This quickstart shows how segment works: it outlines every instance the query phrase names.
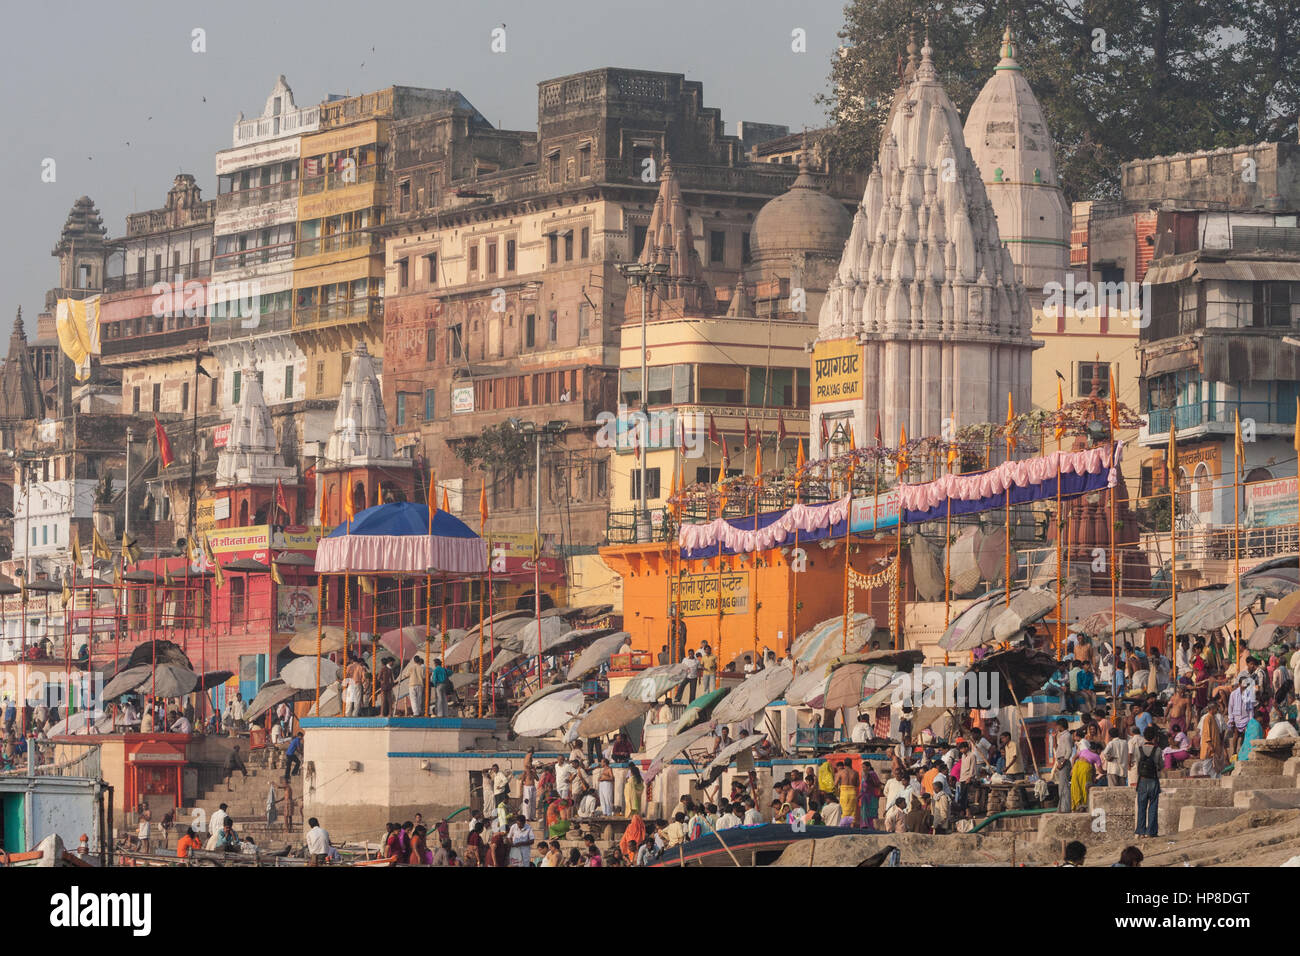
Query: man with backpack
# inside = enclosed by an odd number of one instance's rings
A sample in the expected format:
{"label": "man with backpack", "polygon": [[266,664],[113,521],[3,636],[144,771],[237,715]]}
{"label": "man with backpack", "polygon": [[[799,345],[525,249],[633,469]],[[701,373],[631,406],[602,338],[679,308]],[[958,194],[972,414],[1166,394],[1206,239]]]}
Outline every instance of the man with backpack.
{"label": "man with backpack", "polygon": [[1137,800],[1136,835],[1154,837],[1158,835],[1158,807],[1160,788],[1159,778],[1160,774],[1161,752],[1156,744],[1157,730],[1153,724],[1147,727],[1143,735],[1145,741],[1138,747],[1136,756],[1137,774]]}

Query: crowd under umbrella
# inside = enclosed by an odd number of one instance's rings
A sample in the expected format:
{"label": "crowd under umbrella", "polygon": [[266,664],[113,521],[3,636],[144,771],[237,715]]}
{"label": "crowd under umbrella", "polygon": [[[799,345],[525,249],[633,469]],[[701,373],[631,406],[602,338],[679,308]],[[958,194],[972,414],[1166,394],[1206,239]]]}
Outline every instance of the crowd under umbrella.
{"label": "crowd under umbrella", "polygon": [[[408,576],[425,579],[426,588],[436,574],[445,583],[448,576],[482,575],[488,571],[487,551],[483,540],[462,521],[444,509],[432,510],[425,503],[393,502],[364,509],[351,520],[339,525],[321,540],[317,548],[314,569],[320,575],[370,575],[392,577]],[[431,660],[431,608],[426,606],[425,661]],[[439,627],[440,658],[446,655],[445,639]],[[430,694],[423,694],[428,708]]]}
{"label": "crowd under umbrella", "polygon": [[579,685],[567,682],[549,685],[534,693],[521,707],[510,724],[516,735],[522,737],[542,737],[552,732],[576,717],[583,709],[585,698]]}
{"label": "crowd under umbrella", "polygon": [[737,723],[745,720],[761,711],[784,694],[795,676],[789,667],[770,667],[751,675],[732,689],[713,711],[712,719],[721,724]]}
{"label": "crowd under umbrella", "polygon": [[644,775],[644,781],[648,784],[663,770],[664,766],[675,759],[692,745],[714,732],[718,725],[716,721],[711,720],[678,733],[667,740],[652,759]]}
{"label": "crowd under umbrella", "polygon": [[617,731],[641,717],[650,709],[653,703],[620,696],[613,696],[597,704],[582,719],[578,727],[578,735],[585,738],[598,737]]}
{"label": "crowd under umbrella", "polygon": [[569,681],[579,681],[609,663],[612,657],[630,636],[627,632],[621,631],[599,637],[582,650],[570,664],[566,676]]}

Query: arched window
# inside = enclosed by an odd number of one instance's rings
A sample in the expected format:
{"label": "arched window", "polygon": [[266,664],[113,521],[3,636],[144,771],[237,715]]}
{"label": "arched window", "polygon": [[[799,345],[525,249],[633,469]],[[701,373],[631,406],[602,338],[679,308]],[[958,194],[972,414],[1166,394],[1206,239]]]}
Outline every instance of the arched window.
{"label": "arched window", "polygon": [[356,482],[353,486],[353,507],[354,513],[360,513],[367,505],[368,500],[365,485],[361,482]]}
{"label": "arched window", "polygon": [[1197,465],[1195,472],[1196,510],[1203,516],[1209,515],[1213,509],[1213,484],[1210,477],[1207,465],[1203,462]]}

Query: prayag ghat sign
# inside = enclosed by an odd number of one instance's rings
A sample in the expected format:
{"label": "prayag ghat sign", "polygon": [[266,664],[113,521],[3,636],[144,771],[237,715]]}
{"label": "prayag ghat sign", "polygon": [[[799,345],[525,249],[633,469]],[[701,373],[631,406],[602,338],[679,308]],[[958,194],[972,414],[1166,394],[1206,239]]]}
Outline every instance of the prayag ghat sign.
{"label": "prayag ghat sign", "polygon": [[861,347],[853,338],[816,343],[813,348],[812,359],[812,403],[825,403],[859,399],[863,396]]}
{"label": "prayag ghat sign", "polygon": [[719,599],[723,614],[746,614],[749,609],[749,585],[748,574],[744,572],[725,572],[720,575],[716,573],[690,574],[672,579],[672,605],[679,609],[682,616],[716,616],[719,612]]}

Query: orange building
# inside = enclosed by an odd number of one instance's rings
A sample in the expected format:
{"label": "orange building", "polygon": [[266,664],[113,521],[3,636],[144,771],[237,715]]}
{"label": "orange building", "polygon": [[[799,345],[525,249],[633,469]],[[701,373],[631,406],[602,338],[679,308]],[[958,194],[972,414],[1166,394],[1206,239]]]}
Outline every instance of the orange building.
{"label": "orange building", "polygon": [[[679,602],[687,630],[686,647],[691,650],[707,640],[724,666],[739,654],[770,649],[783,656],[792,638],[821,621],[844,614],[844,547],[841,539],[831,549],[814,542],[803,549],[807,557],[804,572],[792,571],[792,548],[775,548],[750,554],[723,557],[721,570],[715,560],[679,560],[674,546],[662,542],[608,546],[600,549],[601,558],[622,578],[623,626],[631,635],[633,650],[657,653],[668,641],[668,622],[672,608]],[[895,549],[895,538],[885,535],[878,542],[854,535],[851,567],[862,574],[874,574]],[[872,613],[882,631],[889,629],[888,588],[883,585],[868,592],[857,591],[854,611]],[[679,579],[680,599],[675,601],[673,581]],[[718,614],[718,594],[722,595],[722,615]],[[906,600],[915,599],[907,584]]]}

